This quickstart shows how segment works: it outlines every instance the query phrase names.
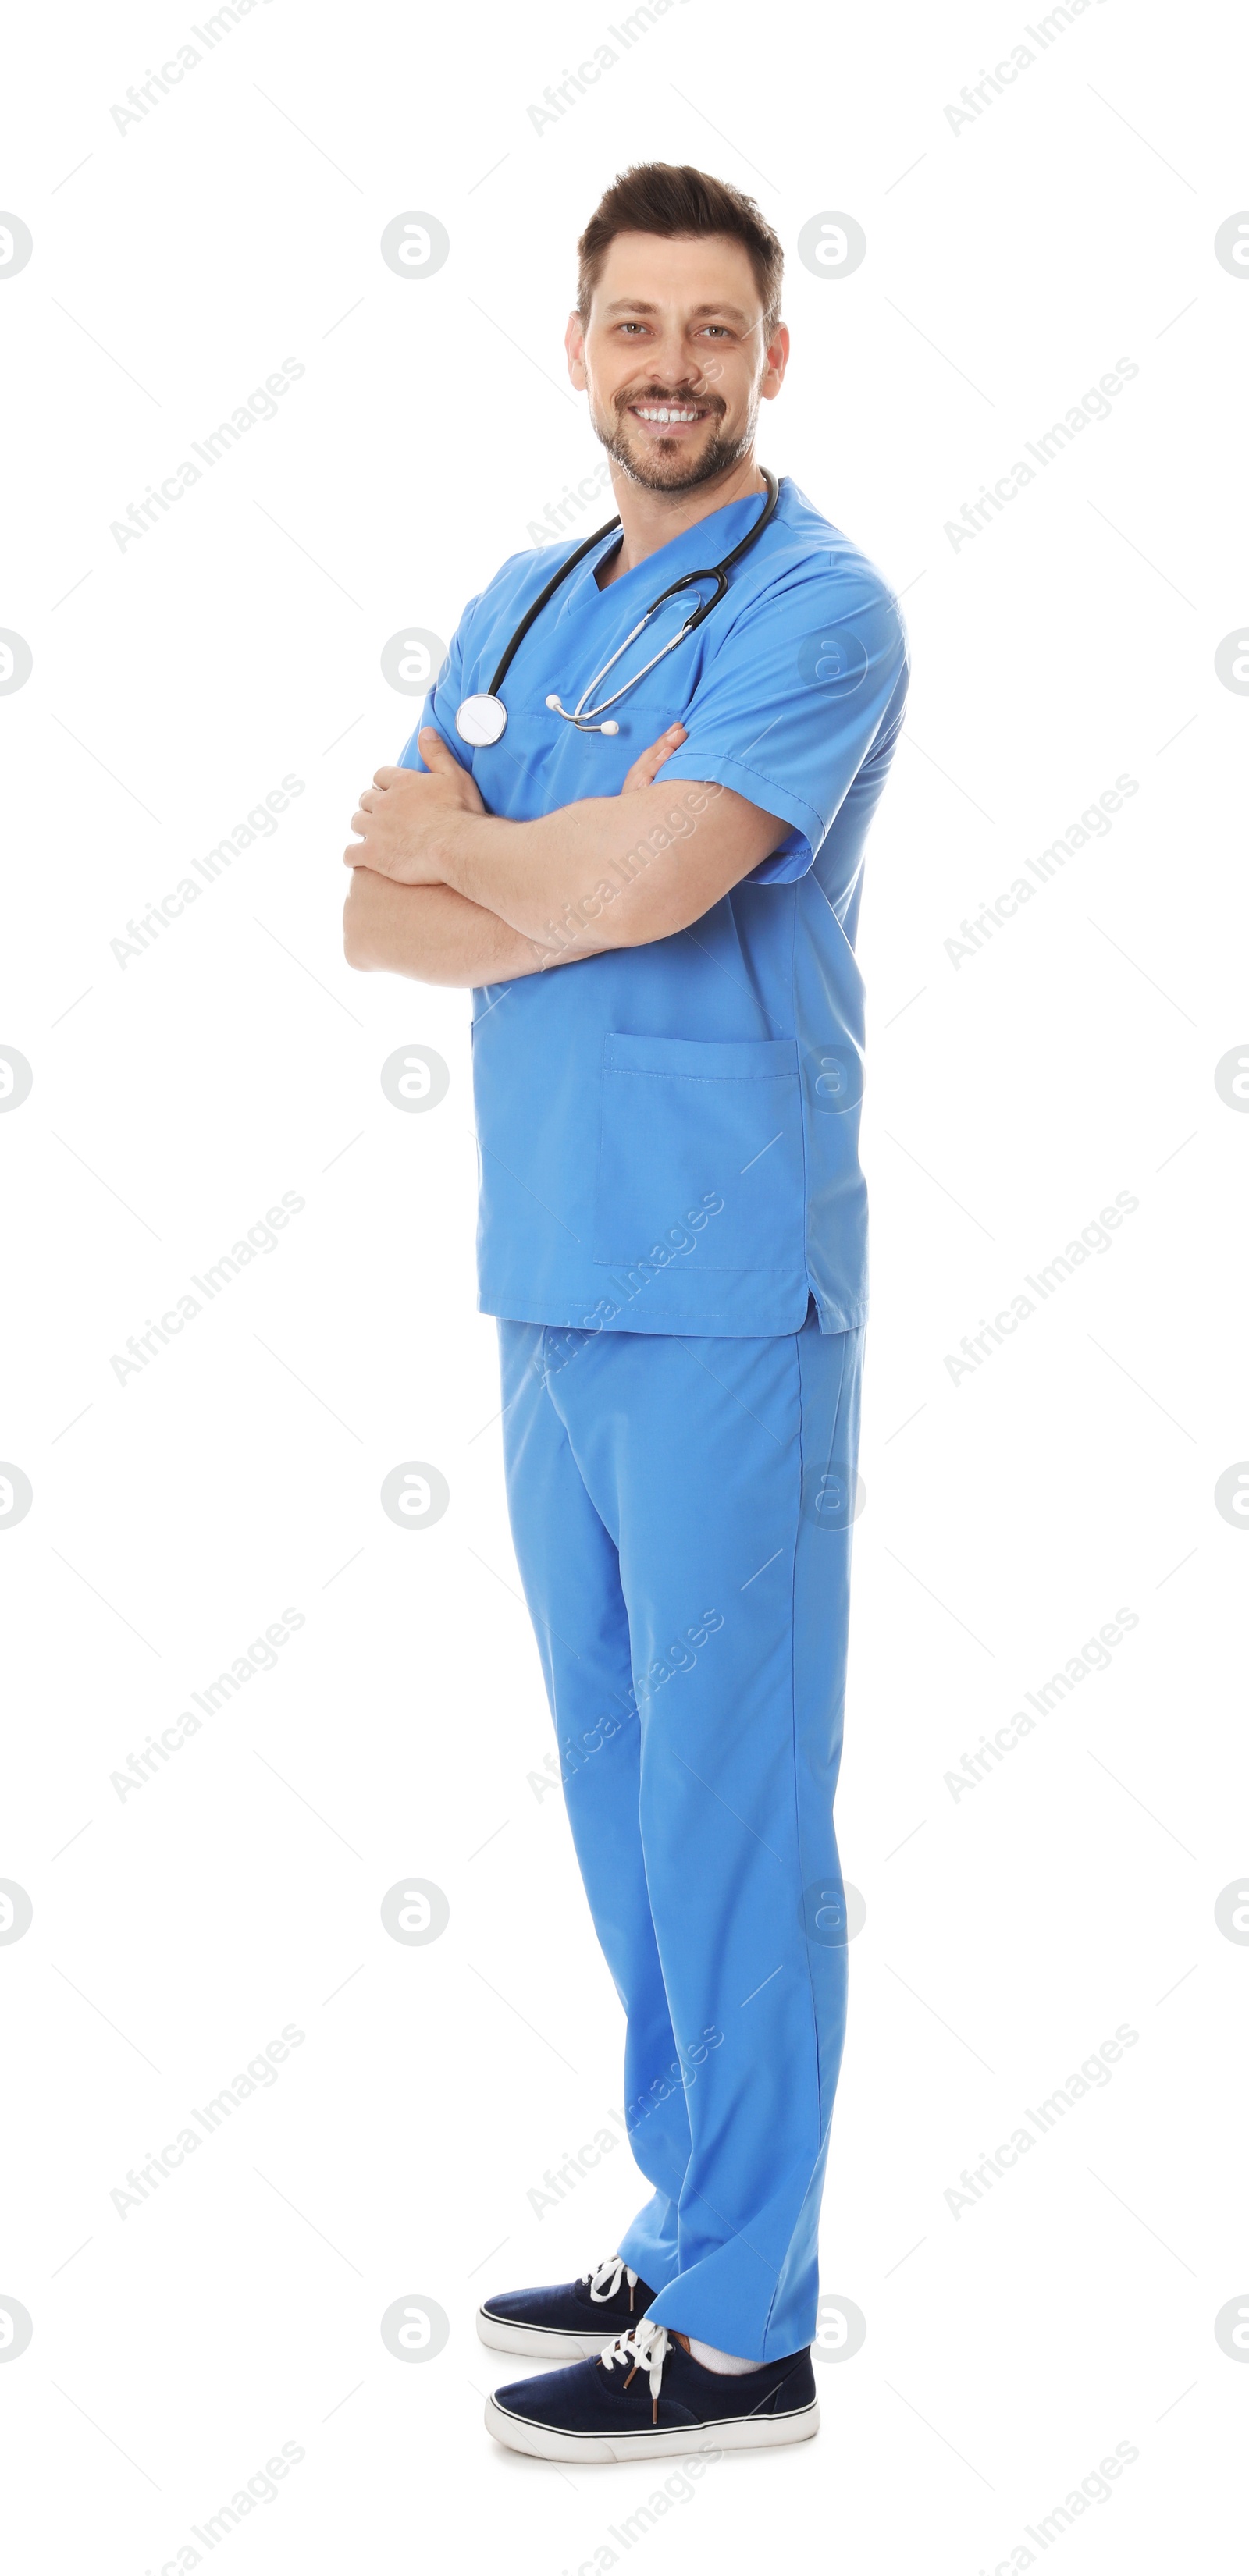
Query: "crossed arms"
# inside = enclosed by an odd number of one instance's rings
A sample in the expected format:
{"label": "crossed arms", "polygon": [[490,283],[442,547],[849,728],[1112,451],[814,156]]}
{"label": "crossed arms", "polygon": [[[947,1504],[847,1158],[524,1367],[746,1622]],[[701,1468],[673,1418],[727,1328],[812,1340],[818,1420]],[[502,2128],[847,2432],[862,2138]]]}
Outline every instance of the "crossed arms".
{"label": "crossed arms", "polygon": [[508,981],[609,949],[641,945],[689,927],[775,848],[789,827],[728,788],[694,782],[656,783],[656,772],[686,738],[678,723],[638,756],[617,796],[586,798],[529,823],[488,816],[474,782],[432,727],[422,728],[418,746],[427,771],[381,768],[351,822],[359,836],[342,854],[352,872],[344,913],[344,947],[348,964],[365,971],[389,970],[433,985],[475,986]]}

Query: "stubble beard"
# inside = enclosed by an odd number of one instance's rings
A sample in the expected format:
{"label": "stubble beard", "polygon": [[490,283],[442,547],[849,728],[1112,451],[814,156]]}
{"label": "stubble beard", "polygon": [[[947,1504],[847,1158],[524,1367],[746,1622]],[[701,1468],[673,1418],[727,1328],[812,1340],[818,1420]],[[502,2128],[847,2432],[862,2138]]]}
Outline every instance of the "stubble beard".
{"label": "stubble beard", "polygon": [[634,450],[620,415],[606,422],[592,415],[595,433],[608,456],[641,488],[656,492],[681,493],[692,490],[728,472],[751,449],[755,426],[753,418],[739,435],[729,436],[718,425],[700,454],[692,460],[683,451],[684,442],[674,440],[665,452],[640,458]]}

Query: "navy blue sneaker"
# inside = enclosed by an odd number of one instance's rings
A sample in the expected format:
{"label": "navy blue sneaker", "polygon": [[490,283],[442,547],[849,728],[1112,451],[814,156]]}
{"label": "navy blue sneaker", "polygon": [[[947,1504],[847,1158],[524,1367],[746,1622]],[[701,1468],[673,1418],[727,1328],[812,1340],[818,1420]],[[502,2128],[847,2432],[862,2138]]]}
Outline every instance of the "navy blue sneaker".
{"label": "navy blue sneaker", "polygon": [[617,2463],[648,2456],[783,2445],[804,2440],[818,2432],[819,2414],[809,2348],[744,2374],[731,2375],[706,2369],[661,2324],[645,2321],[597,2358],[501,2387],[486,2404],[486,2427],[501,2444],[542,2459]]}
{"label": "navy blue sneaker", "polygon": [[480,2339],[493,2348],[550,2362],[593,2359],[641,2319],[656,2295],[616,2254],[569,2284],[525,2289],[488,2299],[478,2311],[477,2328]]}

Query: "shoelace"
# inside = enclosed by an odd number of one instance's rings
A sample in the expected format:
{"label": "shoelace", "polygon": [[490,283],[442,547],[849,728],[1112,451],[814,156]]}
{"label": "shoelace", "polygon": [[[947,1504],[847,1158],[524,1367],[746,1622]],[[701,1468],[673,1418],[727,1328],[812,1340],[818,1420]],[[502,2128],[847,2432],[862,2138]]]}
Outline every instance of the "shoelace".
{"label": "shoelace", "polygon": [[663,2325],[644,2318],[599,2357],[603,2368],[609,2372],[617,2365],[630,2364],[624,2386],[627,2390],[638,2368],[647,2370],[652,2401],[652,2423],[658,2424],[658,2404],[664,2364],[670,2348],[669,2333]]}
{"label": "shoelace", "polygon": [[614,2298],[620,2289],[622,2278],[627,2279],[630,2291],[630,2311],[633,2307],[633,2295],[639,2276],[627,2266],[623,2258],[617,2254],[605,2259],[578,2278],[589,2283],[591,2300],[602,2303]]}

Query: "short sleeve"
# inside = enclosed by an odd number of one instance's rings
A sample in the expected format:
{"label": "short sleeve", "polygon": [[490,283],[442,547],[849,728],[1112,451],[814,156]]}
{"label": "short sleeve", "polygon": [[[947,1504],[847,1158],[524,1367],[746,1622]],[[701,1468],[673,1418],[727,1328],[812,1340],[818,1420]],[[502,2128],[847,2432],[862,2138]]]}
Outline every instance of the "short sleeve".
{"label": "short sleeve", "polygon": [[464,694],[462,682],[466,639],[470,623],[482,595],[468,602],[436,678],[427,693],[418,722],[399,756],[397,766],[424,773],[426,766],[418,750],[419,733],[423,726],[436,726],[448,748],[462,767],[471,767],[467,749],[455,729],[455,714]]}
{"label": "short sleeve", "polygon": [[680,779],[712,781],[731,789],[791,827],[777,849],[744,880],[750,884],[793,882],[807,872],[855,779],[883,737],[891,741],[900,727],[908,677],[905,627],[897,603],[884,587],[826,562],[749,603],[739,615],[711,660],[683,718],[689,738],[659,771],[657,783]]}

